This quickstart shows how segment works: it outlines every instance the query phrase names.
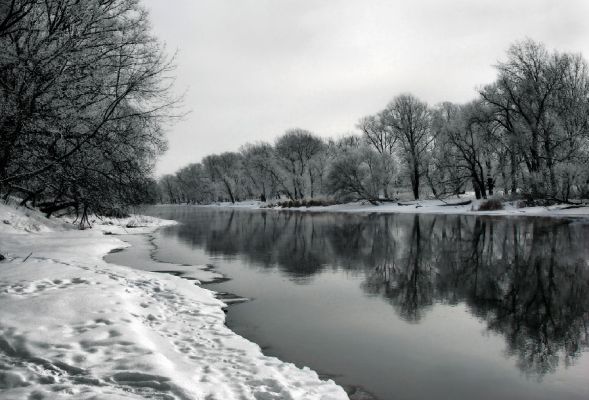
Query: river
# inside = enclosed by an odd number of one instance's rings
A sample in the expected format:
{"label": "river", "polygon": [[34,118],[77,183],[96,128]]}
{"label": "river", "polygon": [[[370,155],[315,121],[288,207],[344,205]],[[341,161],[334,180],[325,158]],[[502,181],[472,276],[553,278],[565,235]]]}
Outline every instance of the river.
{"label": "river", "polygon": [[228,307],[227,326],[260,345],[268,355],[311,368],[345,386],[355,399],[589,399],[588,323],[589,319],[589,224],[580,220],[531,217],[480,217],[461,215],[349,214],[179,206],[159,206],[146,210],[151,215],[179,221],[179,225],[163,228],[154,235],[152,256],[158,261],[196,265],[209,264],[230,279],[205,286],[213,290],[232,293],[251,300]]}

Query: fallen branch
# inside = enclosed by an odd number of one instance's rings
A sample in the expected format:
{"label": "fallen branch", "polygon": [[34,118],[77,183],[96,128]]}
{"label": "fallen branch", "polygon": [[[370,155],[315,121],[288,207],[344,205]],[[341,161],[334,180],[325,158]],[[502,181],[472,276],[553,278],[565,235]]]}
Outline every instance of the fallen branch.
{"label": "fallen branch", "polygon": [[399,199],[391,198],[379,198],[378,201],[381,202],[392,202],[390,203],[394,202],[397,202],[398,200]]}
{"label": "fallen branch", "polygon": [[579,203],[568,200],[561,199],[554,197],[550,197],[546,199],[554,201],[558,203],[567,204],[575,206],[583,206],[583,204],[584,203],[580,202]]}
{"label": "fallen branch", "polygon": [[589,205],[579,204],[572,204],[574,205],[569,205],[565,207],[559,209],[562,210],[573,209],[589,207]]}
{"label": "fallen branch", "polygon": [[31,253],[33,252],[29,253],[29,255],[24,259],[22,263],[26,262],[28,259],[33,253]]}
{"label": "fallen branch", "polygon": [[472,200],[468,200],[466,201],[454,203],[446,203],[439,206],[445,206],[443,207],[450,206],[461,206],[468,205],[472,203]]}

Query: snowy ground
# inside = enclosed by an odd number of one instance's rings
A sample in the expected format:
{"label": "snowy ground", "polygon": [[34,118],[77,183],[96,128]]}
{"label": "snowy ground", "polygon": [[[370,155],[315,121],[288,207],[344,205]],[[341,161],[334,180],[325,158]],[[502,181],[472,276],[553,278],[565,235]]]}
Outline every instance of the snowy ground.
{"label": "snowy ground", "polygon": [[[272,207],[268,209],[313,212],[340,212],[363,213],[396,213],[453,214],[480,215],[523,216],[566,217],[589,217],[589,205],[578,208],[569,208],[570,205],[563,204],[546,207],[530,207],[518,208],[516,202],[503,202],[504,209],[493,211],[477,211],[481,201],[468,196],[461,196],[460,200],[456,198],[444,200],[436,200],[403,201],[401,206],[398,202],[391,202],[373,205],[368,202],[357,202],[328,206],[323,206],[288,208]],[[257,201],[245,201],[234,204],[228,203],[218,203],[206,207],[242,208],[251,209],[268,208],[268,204]],[[453,203],[463,202],[471,199],[471,204],[459,206],[452,206]]]}
{"label": "snowy ground", "polygon": [[[0,204],[0,252],[7,258],[0,262],[0,398],[4,400],[37,399],[211,399],[347,399],[344,390],[331,381],[321,381],[315,372],[263,355],[259,347],[230,331],[224,324],[223,303],[215,298],[212,292],[195,285],[193,281],[166,274],[160,274],[107,264],[102,258],[108,252],[125,244],[115,236],[103,232],[118,234],[154,231],[157,226],[168,222],[150,218],[134,218],[130,220],[108,220],[95,224],[94,229],[79,231],[60,221],[48,220],[33,212]],[[203,278],[210,278],[211,271],[203,271]]]}

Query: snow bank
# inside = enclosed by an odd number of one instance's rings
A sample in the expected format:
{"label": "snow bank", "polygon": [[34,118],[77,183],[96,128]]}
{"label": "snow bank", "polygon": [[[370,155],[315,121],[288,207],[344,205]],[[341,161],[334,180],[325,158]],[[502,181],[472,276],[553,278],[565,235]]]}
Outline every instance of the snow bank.
{"label": "snow bank", "polygon": [[6,204],[0,201],[0,232],[9,232],[14,234],[32,232],[49,232],[55,230],[62,230],[66,228],[62,221],[56,220],[49,220],[43,217],[40,213],[24,208],[18,208]]}
{"label": "snow bank", "polygon": [[[565,217],[589,217],[589,206],[578,208],[567,208],[570,206],[564,204],[547,207],[530,207],[518,208],[514,202],[503,202],[504,209],[491,211],[477,211],[481,201],[466,197],[459,199],[450,199],[445,202],[438,200],[420,200],[416,201],[402,202],[401,205],[397,202],[385,203],[378,205],[373,205],[367,202],[357,202],[328,206],[289,208],[284,210],[304,211],[309,212],[339,212],[362,213],[395,213],[424,214],[455,214],[478,215],[524,216]],[[471,199],[471,204],[454,206],[451,203],[456,203]],[[278,207],[270,209],[283,209]]]}
{"label": "snow bank", "polygon": [[259,347],[230,331],[224,324],[223,303],[215,298],[212,292],[197,286],[191,281],[166,274],[159,274],[108,264],[101,259],[107,252],[125,245],[118,239],[102,232],[116,233],[154,230],[155,226],[171,222],[133,218],[121,221],[105,221],[91,230],[80,231],[58,221],[49,221],[34,212],[0,205],[0,252],[7,257],[0,266],[0,398],[5,399],[219,399],[347,399],[344,390],[331,381],[321,381],[315,372],[263,355]]}
{"label": "snow bank", "polygon": [[[396,213],[419,214],[455,214],[478,215],[521,216],[566,217],[589,217],[589,205],[577,208],[572,208],[566,204],[562,204],[546,207],[539,206],[518,208],[516,202],[503,202],[504,209],[491,211],[478,211],[479,206],[483,200],[476,200],[473,195],[468,195],[457,198],[451,198],[444,201],[438,200],[425,200],[409,201],[395,202],[388,202],[377,205],[373,205],[366,201],[361,201],[335,205],[291,208],[272,207],[272,202],[266,203],[254,200],[233,203],[227,202],[221,202],[208,205],[202,205],[197,207],[214,208],[253,209],[265,209],[310,212],[339,212],[362,213]],[[471,200],[471,204],[454,206],[452,204]]]}

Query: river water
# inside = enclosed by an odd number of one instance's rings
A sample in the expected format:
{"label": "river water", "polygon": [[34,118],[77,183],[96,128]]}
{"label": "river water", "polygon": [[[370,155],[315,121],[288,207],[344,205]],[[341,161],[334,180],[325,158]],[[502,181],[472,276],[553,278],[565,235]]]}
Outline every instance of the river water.
{"label": "river water", "polygon": [[228,307],[227,325],[239,334],[261,345],[265,353],[315,370],[345,386],[353,398],[400,399],[589,399],[589,251],[589,223],[563,219],[437,215],[309,213],[267,210],[244,210],[208,207],[164,206],[149,208],[148,214],[179,221],[180,225],[163,228],[155,234],[153,257],[163,262],[212,265],[231,280],[206,285],[211,289],[247,297],[252,300]]}

